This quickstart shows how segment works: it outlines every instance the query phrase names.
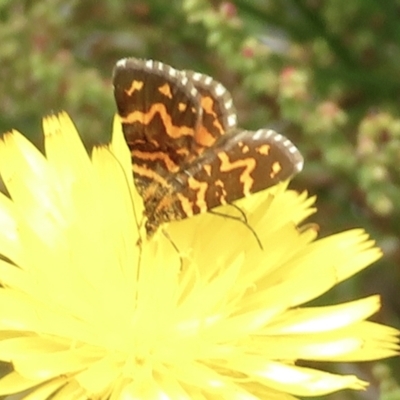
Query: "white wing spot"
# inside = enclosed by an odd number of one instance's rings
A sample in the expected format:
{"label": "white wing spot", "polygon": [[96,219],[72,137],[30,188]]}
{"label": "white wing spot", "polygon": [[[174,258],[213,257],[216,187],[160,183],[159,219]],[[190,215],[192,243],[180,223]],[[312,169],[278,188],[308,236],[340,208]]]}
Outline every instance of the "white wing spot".
{"label": "white wing spot", "polygon": [[194,74],[193,72],[192,78],[196,81],[200,81],[202,77],[202,74],[195,72]]}
{"label": "white wing spot", "polygon": [[275,135],[276,133],[276,132],[270,129],[269,128],[266,132],[266,138],[270,138],[270,137]]}
{"label": "white wing spot", "polygon": [[264,131],[261,129],[257,131],[256,131],[254,135],[253,134],[253,139],[256,140],[262,137],[262,135]]}
{"label": "white wing spot", "polygon": [[232,108],[233,104],[233,103],[232,99],[229,100],[224,103],[225,108],[228,109]]}
{"label": "white wing spot", "polygon": [[283,145],[289,149],[292,147],[293,147],[293,145],[291,141],[287,139],[283,142]]}
{"label": "white wing spot", "polygon": [[119,67],[126,67],[127,59],[128,58],[124,58],[119,60],[118,60],[116,64]]}
{"label": "white wing spot", "polygon": [[304,161],[302,160],[300,161],[296,164],[296,168],[298,172],[302,171],[304,163]]}
{"label": "white wing spot", "polygon": [[223,95],[226,91],[226,90],[221,84],[217,84],[215,87],[215,92],[217,96],[219,96]]}
{"label": "white wing spot", "polygon": [[234,114],[230,114],[227,118],[228,126],[232,126],[236,125],[237,121],[237,116]]}

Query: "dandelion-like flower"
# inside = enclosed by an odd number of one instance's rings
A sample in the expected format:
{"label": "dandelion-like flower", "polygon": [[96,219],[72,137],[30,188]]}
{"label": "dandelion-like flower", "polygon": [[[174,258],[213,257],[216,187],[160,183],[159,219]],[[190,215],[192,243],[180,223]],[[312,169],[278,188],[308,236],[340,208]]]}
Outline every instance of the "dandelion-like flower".
{"label": "dandelion-like flower", "polygon": [[239,202],[263,248],[247,226],[233,219],[207,214],[166,225],[149,240],[138,227],[143,208],[133,184],[129,152],[123,140],[119,123],[115,121],[112,145],[94,149],[89,159],[72,123],[65,113],[44,119],[45,157],[17,131],[5,134],[0,144],[0,172],[10,196],[0,195],[0,316],[0,359],[12,364],[12,371],[0,380],[0,395],[25,392],[25,399],[193,399],[290,400],[294,396],[321,395],[345,388],[363,389],[367,384],[352,375],[343,376],[297,365],[296,360],[339,361],[370,360],[394,356],[398,349],[395,329],[365,320],[380,308],[378,295],[327,307],[300,307],[361,270],[380,257],[380,251],[362,230],[353,230],[318,240],[313,226],[300,228],[299,224],[313,212],[313,199],[288,190],[282,185]]}

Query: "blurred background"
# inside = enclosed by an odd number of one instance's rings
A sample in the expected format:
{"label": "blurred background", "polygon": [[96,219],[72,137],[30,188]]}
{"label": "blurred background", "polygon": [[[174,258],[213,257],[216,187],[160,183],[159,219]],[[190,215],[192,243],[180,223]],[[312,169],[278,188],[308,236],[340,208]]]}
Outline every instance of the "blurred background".
{"label": "blurred background", "polygon": [[[320,236],[355,227],[364,227],[384,251],[384,257],[366,271],[328,293],[319,303],[341,302],[375,293],[382,294],[383,308],[375,320],[400,328],[400,23],[400,0],[367,1],[363,0],[244,0],[226,1],[196,0],[46,1],[0,0],[0,132],[17,128],[42,148],[41,119],[44,114],[66,110],[76,123],[88,149],[109,140],[113,115],[116,111],[112,91],[111,75],[114,64],[119,58],[131,56],[161,60],[179,69],[191,69],[208,74],[221,81],[232,94],[238,113],[239,125],[248,129],[271,127],[286,135],[298,146],[305,158],[305,170],[292,181],[292,187],[317,196],[318,213],[309,220],[320,225]],[[384,364],[364,363],[345,365],[318,365],[325,370],[356,375],[371,382],[369,390],[361,393],[343,392],[326,397],[333,400],[400,398],[396,382],[399,378],[400,363],[397,358]]]}

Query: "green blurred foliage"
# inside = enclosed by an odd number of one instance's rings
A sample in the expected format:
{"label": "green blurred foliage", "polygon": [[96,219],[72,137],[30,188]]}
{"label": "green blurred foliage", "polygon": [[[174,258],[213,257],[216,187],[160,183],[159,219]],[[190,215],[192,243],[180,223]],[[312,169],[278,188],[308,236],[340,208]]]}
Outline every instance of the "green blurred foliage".
{"label": "green blurred foliage", "polygon": [[[377,320],[400,327],[400,206],[400,13],[400,0],[330,0],[237,0],[230,2],[206,0],[140,0],[102,1],[46,0],[42,1],[0,0],[0,107],[0,132],[16,128],[28,136],[41,148],[41,116],[65,109],[75,121],[88,147],[108,140],[115,107],[112,94],[111,71],[117,59],[128,56],[159,59],[179,69],[192,69],[212,75],[230,90],[235,101],[240,123],[244,128],[274,127],[295,142],[305,156],[305,170],[293,181],[292,186],[318,195],[318,214],[312,219],[319,223],[322,236],[351,227],[365,227],[385,252],[383,260],[351,282],[340,286],[328,299],[340,301],[372,293],[382,293],[384,307]],[[344,368],[340,372],[355,373],[372,383],[371,390],[363,394],[341,393],[329,397],[333,400],[378,398],[379,375],[373,378],[370,363]],[[399,363],[393,360],[392,371],[399,371]]]}

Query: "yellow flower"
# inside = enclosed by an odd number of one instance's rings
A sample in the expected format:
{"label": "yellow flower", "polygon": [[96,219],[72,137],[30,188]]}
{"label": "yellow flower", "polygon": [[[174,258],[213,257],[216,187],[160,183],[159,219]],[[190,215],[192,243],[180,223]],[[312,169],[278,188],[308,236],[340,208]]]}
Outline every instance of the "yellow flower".
{"label": "yellow flower", "polygon": [[364,268],[381,256],[380,251],[362,230],[352,230],[317,241],[313,226],[300,228],[299,224],[313,212],[313,199],[288,190],[282,185],[240,202],[248,217],[248,225],[229,218],[208,214],[166,225],[149,241],[138,227],[144,207],[133,186],[129,153],[123,141],[119,123],[115,121],[113,142],[110,146],[95,148],[89,159],[72,124],[66,113],[44,119],[46,158],[18,132],[6,133],[0,144],[0,172],[11,197],[0,194],[0,283],[0,360],[12,363],[13,371],[0,380],[0,396],[27,390],[24,399],[186,399],[290,400],[293,396],[321,395],[345,388],[363,389],[367,384],[352,375],[342,376],[296,365],[297,360],[337,361],[372,360],[395,355],[398,349],[395,329],[364,320],[379,309],[379,296],[326,307],[300,307]]}

